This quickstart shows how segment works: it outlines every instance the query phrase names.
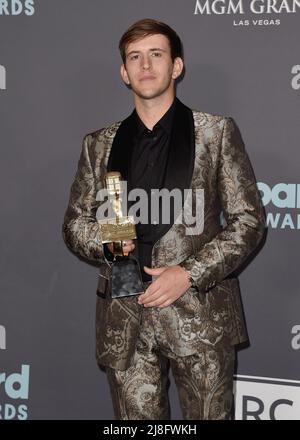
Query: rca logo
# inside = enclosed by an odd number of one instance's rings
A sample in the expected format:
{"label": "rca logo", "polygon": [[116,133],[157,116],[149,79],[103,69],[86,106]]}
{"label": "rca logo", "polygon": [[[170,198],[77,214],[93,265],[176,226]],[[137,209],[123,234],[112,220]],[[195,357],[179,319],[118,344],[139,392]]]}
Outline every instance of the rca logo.
{"label": "rca logo", "polygon": [[300,411],[300,381],[285,380],[270,378],[237,375],[235,381],[234,389],[235,399],[235,420],[298,420]]}
{"label": "rca logo", "polygon": [[291,85],[294,90],[299,90],[300,88],[300,65],[294,65],[292,68],[291,73],[295,76],[293,76],[291,81]]}
{"label": "rca logo", "polygon": [[[242,404],[243,406],[243,420],[247,420],[251,419],[256,420],[266,419],[271,420],[277,420],[275,416],[277,408],[280,412],[280,405],[286,405],[293,406],[293,401],[285,399],[279,399],[272,402],[269,408],[266,408],[264,401],[257,397],[244,395]],[[265,414],[266,417],[261,417]]]}
{"label": "rca logo", "polygon": [[6,88],[6,70],[4,66],[0,65],[0,90],[5,90]]}

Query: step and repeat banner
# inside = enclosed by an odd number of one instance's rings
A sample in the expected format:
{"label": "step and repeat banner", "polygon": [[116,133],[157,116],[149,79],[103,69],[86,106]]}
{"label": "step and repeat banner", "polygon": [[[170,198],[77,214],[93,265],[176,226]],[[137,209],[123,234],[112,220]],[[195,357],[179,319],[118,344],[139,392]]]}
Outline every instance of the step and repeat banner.
{"label": "step and repeat banner", "polygon": [[[236,418],[245,420],[276,419],[300,419],[300,294],[299,284],[300,164],[299,140],[300,130],[300,1],[292,0],[133,0],[1,0],[0,5],[0,140],[1,144],[0,313],[0,419],[114,419],[113,410],[105,373],[98,368],[95,358],[95,315],[97,268],[81,261],[68,251],[61,237],[61,227],[84,135],[128,116],[133,110],[132,96],[121,80],[119,72],[121,61],[117,46],[121,35],[135,21],[142,18],[153,18],[166,22],[177,31],[184,44],[185,74],[177,89],[177,95],[189,107],[211,113],[232,116],[239,126],[254,169],[265,208],[268,231],[265,245],[240,276],[243,301],[251,345],[239,351],[235,382]],[[173,419],[182,419],[175,385],[170,371],[170,399]]]}

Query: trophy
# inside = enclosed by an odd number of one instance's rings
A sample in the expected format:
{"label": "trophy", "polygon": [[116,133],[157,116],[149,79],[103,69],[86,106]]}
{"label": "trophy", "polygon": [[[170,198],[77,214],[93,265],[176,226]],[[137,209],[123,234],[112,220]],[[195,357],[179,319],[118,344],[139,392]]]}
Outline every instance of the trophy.
{"label": "trophy", "polygon": [[112,248],[113,260],[111,266],[110,289],[110,294],[111,298],[116,298],[140,294],[144,293],[143,285],[139,263],[135,257],[129,253],[123,253],[123,241],[128,240],[133,240],[137,238],[135,225],[133,216],[123,216],[122,211],[122,199],[121,176],[120,172],[114,171],[107,173],[105,177],[106,187],[108,194],[108,198],[112,206],[115,216],[114,218],[97,220],[100,227],[103,244],[112,243]]}

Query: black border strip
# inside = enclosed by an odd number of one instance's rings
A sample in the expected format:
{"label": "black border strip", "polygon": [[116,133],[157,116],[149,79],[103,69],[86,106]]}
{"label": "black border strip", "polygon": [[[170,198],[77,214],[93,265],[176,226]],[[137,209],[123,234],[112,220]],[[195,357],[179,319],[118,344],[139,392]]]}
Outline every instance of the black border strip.
{"label": "black border strip", "polygon": [[239,381],[259,383],[269,384],[276,385],[284,385],[300,387],[300,381],[299,383],[295,382],[294,383],[290,381],[291,382],[286,382],[283,380],[281,380],[277,381],[265,378],[266,379],[248,378],[237,375],[234,375],[234,379],[235,381]]}

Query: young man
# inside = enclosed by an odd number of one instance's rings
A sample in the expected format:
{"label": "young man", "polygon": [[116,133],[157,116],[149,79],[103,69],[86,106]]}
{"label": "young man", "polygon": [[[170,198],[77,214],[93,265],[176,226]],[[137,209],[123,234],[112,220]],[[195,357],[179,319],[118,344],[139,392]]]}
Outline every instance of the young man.
{"label": "young man", "polygon": [[[64,220],[63,231],[64,241],[73,252],[100,265],[96,318],[98,363],[106,367],[116,419],[166,419],[170,418],[167,391],[168,367],[170,363],[177,387],[184,419],[226,419],[230,417],[233,397],[232,391],[235,354],[235,345],[248,340],[242,310],[238,280],[235,273],[258,245],[264,234],[264,213],[254,175],[238,127],[232,118],[191,110],[175,97],[175,85],[183,70],[182,44],[178,36],[167,24],[145,18],[133,24],[122,37],[119,46],[122,58],[121,77],[133,93],[135,109],[128,118],[85,136],[83,147]],[[203,227],[191,234],[185,221],[178,222],[174,207],[172,221],[165,225],[158,213],[158,221],[137,224],[137,247],[130,239],[125,242],[124,252],[134,252],[141,265],[145,290],[144,294],[114,299],[108,297],[105,281],[110,270],[96,215],[100,202],[96,200],[97,192],[103,188],[105,174],[108,170],[119,171],[130,189],[142,188],[151,199],[152,189],[191,190],[193,205],[197,202],[198,190],[203,190],[204,200]],[[226,222],[221,225],[220,216],[222,211]]]}

